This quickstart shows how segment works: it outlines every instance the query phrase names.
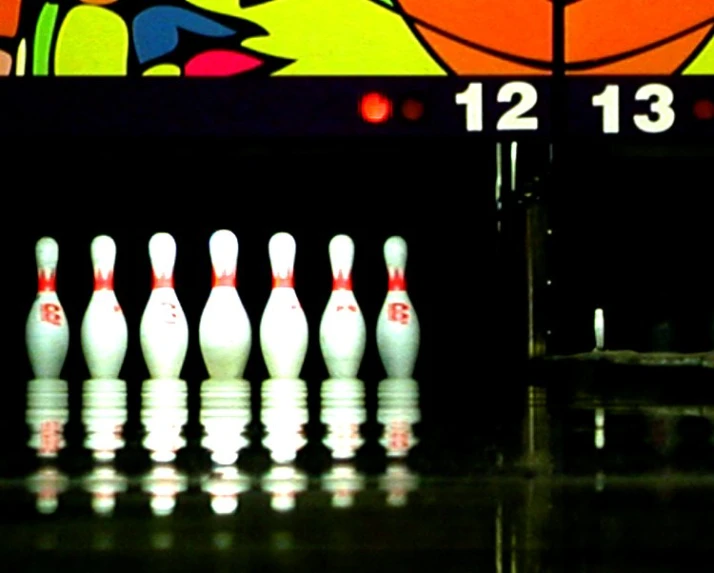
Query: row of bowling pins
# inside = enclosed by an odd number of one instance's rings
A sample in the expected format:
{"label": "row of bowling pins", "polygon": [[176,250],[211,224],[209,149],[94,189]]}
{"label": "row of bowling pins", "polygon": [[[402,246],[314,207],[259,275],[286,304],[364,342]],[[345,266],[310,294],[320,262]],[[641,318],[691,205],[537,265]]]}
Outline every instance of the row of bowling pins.
{"label": "row of bowling pins", "polygon": [[[243,377],[252,342],[251,324],[236,287],[238,247],[237,235],[228,230],[218,230],[208,240],[213,273],[213,286],[202,315],[199,327],[200,346],[210,379],[221,380],[239,379]],[[308,346],[308,323],[294,288],[295,239],[289,234],[282,232],[271,236],[268,247],[272,273],[272,290],[260,322],[260,345],[271,379],[299,379]],[[189,331],[186,318],[174,288],[174,269],[176,258],[176,242],[169,233],[157,233],[149,240],[149,253],[153,274],[153,287],[140,324],[141,347],[151,379],[179,379],[187,351]],[[95,238],[90,246],[94,274],[94,291],[82,322],[82,348],[92,379],[118,379],[127,351],[127,324],[113,287],[116,245],[111,237],[103,235]],[[333,289],[320,324],[320,346],[330,377],[336,379],[356,378],[364,354],[366,334],[365,321],[352,289],[352,269],[354,258],[354,242],[346,235],[337,235],[329,243],[329,253],[333,277]],[[59,379],[69,346],[69,327],[56,290],[56,276],[59,253],[57,241],[45,236],[36,245],[38,292],[27,321],[25,339],[35,379]],[[385,241],[384,256],[388,273],[388,292],[377,322],[377,345],[388,378],[408,380],[412,377],[420,342],[419,322],[406,289],[405,275],[407,244],[403,238],[395,236]]]}

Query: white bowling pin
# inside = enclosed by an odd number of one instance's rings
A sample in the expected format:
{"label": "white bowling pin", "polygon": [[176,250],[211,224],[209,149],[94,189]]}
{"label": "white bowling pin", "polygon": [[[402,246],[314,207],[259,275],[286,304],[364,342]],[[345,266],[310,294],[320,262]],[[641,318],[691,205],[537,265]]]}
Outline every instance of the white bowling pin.
{"label": "white bowling pin", "polygon": [[127,323],[114,290],[114,271],[116,256],[116,244],[111,237],[103,235],[95,238],[91,245],[91,256],[94,273],[94,291],[84,316],[81,328],[81,339],[84,356],[92,379],[114,380],[118,378],[127,352],[128,334]]}
{"label": "white bowling pin", "polygon": [[273,280],[272,290],[261,320],[260,329],[261,347],[265,363],[271,378],[298,379],[305,359],[308,343],[308,325],[306,317],[294,289],[294,266],[296,251],[295,239],[289,233],[277,233],[269,241],[269,251]]}
{"label": "white bowling pin", "polygon": [[333,278],[333,289],[320,323],[320,347],[330,377],[343,379],[356,378],[364,355],[366,340],[366,327],[363,315],[354,295],[351,276],[354,257],[354,244],[351,238],[346,235],[336,235],[329,244],[329,253]]}
{"label": "white bowling pin", "polygon": [[151,379],[178,379],[185,360],[188,344],[188,326],[186,317],[175,292],[173,275],[176,256],[176,244],[174,239],[169,233],[156,233],[149,241],[149,252],[153,274],[153,288],[140,323],[140,338],[142,351],[150,374]]}
{"label": "white bowling pin", "polygon": [[384,255],[389,278],[387,295],[378,319],[376,333],[378,350],[388,378],[396,378],[403,379],[412,377],[419,349],[420,339],[420,328],[417,316],[406,289],[405,270],[407,258],[407,243],[402,237],[390,237],[384,244]]}
{"label": "white bowling pin", "polygon": [[56,275],[59,251],[57,242],[52,237],[43,237],[36,243],[36,258],[38,277],[38,292],[26,322],[26,345],[32,369],[36,379],[59,379],[67,355],[69,342],[69,329],[67,319],[56,290]]}
{"label": "white bowling pin", "polygon": [[238,241],[234,233],[228,230],[219,230],[212,235],[209,241],[209,248],[213,272],[213,286],[202,315],[199,327],[200,347],[210,379],[218,380],[229,380],[243,377],[244,372],[251,348],[252,338],[251,326],[247,313],[236,289],[237,273]]}

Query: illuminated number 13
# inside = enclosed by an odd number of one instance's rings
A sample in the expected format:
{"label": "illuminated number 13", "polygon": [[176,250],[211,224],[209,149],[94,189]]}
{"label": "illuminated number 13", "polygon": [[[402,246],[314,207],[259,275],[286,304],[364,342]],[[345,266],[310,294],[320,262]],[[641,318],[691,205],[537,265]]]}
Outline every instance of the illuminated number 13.
{"label": "illuminated number 13", "polygon": [[[657,115],[654,121],[646,114],[638,114],[633,117],[633,121],[639,130],[646,133],[662,133],[671,129],[675,122],[676,117],[672,105],[674,101],[674,94],[670,88],[661,84],[647,84],[639,89],[634,96],[637,101],[650,101],[650,113]],[[603,124],[603,133],[615,134],[620,132],[620,88],[616,85],[608,85],[602,93],[592,96],[592,106],[602,108]]]}

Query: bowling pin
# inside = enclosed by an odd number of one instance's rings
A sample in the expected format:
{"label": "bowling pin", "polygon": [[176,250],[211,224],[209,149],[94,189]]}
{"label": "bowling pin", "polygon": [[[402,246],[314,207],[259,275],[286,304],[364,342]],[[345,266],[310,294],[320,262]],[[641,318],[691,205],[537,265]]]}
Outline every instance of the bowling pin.
{"label": "bowling pin", "polygon": [[252,342],[251,326],[247,313],[236,289],[237,273],[238,241],[234,233],[228,230],[219,230],[212,235],[209,241],[209,249],[213,272],[213,286],[200,320],[199,329],[200,348],[210,378],[216,380],[231,380],[243,377]]}
{"label": "bowling pin", "polygon": [[269,255],[273,279],[272,290],[261,320],[260,329],[261,349],[270,377],[274,379],[298,379],[304,363],[308,344],[308,325],[306,317],[294,289],[294,266],[296,251],[295,239],[289,233],[277,233],[269,240]]}
{"label": "bowling pin", "polygon": [[91,245],[91,256],[94,273],[94,291],[84,316],[81,328],[81,340],[83,352],[90,374],[92,380],[117,380],[127,352],[128,334],[127,323],[114,291],[114,271],[116,256],[116,244],[111,237],[103,235],[95,238]]}
{"label": "bowling pin", "polygon": [[420,328],[417,316],[407,292],[405,273],[407,257],[407,243],[402,237],[395,236],[389,238],[384,244],[384,256],[388,272],[388,292],[378,319],[376,336],[379,353],[388,378],[393,379],[412,379],[420,342]]}
{"label": "bowling pin", "polygon": [[36,259],[38,278],[38,291],[26,322],[26,342],[29,358],[35,379],[59,379],[67,355],[69,342],[69,329],[67,319],[56,290],[56,278],[59,250],[57,242],[52,237],[43,237],[36,243]]}
{"label": "bowling pin", "polygon": [[157,233],[149,241],[149,252],[153,275],[153,288],[140,323],[140,341],[143,354],[151,379],[178,379],[185,360],[188,344],[188,326],[186,317],[175,292],[173,275],[176,257],[176,242],[169,233]]}
{"label": "bowling pin", "polygon": [[333,279],[333,289],[320,323],[320,345],[324,361],[331,379],[356,379],[364,355],[366,340],[366,327],[363,315],[354,295],[351,276],[354,259],[354,243],[348,235],[336,235],[329,244],[329,253]]}

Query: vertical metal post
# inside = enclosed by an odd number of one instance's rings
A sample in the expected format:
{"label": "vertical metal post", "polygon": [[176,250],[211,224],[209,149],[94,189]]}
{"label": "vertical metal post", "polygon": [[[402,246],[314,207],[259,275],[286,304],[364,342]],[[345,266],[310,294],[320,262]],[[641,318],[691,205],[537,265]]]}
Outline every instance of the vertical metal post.
{"label": "vertical metal post", "polygon": [[546,210],[540,198],[529,191],[524,195],[527,202],[525,217],[525,240],[526,270],[528,305],[528,359],[545,356],[547,345],[547,331],[542,304],[543,297],[547,283],[545,263],[545,253],[547,230]]}

